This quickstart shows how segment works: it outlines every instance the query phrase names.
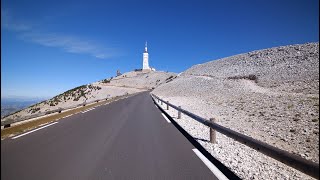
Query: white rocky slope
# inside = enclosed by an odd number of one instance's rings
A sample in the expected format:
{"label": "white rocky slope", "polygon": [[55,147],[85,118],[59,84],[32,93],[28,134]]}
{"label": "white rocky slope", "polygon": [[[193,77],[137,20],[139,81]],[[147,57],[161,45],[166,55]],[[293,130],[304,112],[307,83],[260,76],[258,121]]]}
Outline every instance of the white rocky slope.
{"label": "white rocky slope", "polygon": [[121,75],[111,80],[110,83],[109,83],[105,85],[124,87],[132,87],[140,89],[150,89],[154,88],[159,85],[170,81],[174,79],[176,77],[176,73],[158,71],[144,72],[136,71],[138,72],[133,71]]}
{"label": "white rocky slope", "polygon": [[1,121],[34,115],[43,112],[54,110],[60,108],[67,108],[73,106],[79,105],[85,102],[90,102],[106,98],[110,98],[127,94],[131,94],[148,90],[154,88],[160,84],[165,83],[171,80],[176,77],[176,73],[172,73],[157,71],[146,72],[136,71],[138,72],[132,71],[134,72],[129,72],[115,78],[107,79],[89,84],[77,87],[73,89],[67,91],[50,99],[24,109],[18,112],[1,119]]}
{"label": "white rocky slope", "polygon": [[[216,118],[219,124],[269,144],[296,154],[313,161],[319,163],[319,43],[307,43],[307,44],[284,46],[250,52],[221,59],[193,66],[171,82],[159,86],[151,92],[170,102],[205,118]],[[289,167],[218,133],[217,138],[219,143],[215,144],[208,143],[209,135],[209,129],[185,116],[178,122],[206,148],[211,154],[244,179],[312,179],[312,178]],[[171,114],[176,118],[176,112],[170,110]]]}

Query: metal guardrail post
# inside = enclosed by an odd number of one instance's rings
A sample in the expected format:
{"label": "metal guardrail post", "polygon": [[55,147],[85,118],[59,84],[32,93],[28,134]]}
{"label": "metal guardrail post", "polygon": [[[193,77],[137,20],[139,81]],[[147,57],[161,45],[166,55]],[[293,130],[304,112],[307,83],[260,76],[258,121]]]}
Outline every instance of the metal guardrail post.
{"label": "metal guardrail post", "polygon": [[169,101],[167,101],[167,110],[169,110],[169,104],[168,106]]}
{"label": "metal guardrail post", "polygon": [[[181,119],[181,111],[178,110],[178,119]],[[178,107],[181,108],[181,106]]]}
{"label": "metal guardrail post", "polygon": [[161,100],[161,105],[163,105],[163,102]]}
{"label": "metal guardrail post", "polygon": [[[210,142],[215,144],[216,142],[216,131],[212,128],[210,126]],[[210,122],[215,123],[216,122],[215,118],[210,118]]]}
{"label": "metal guardrail post", "polygon": [[[297,155],[290,153],[289,152],[270,145],[261,141],[254,139],[253,138],[237,132],[230,129],[222,126],[216,123],[214,123],[197,115],[171,104],[167,100],[167,110],[169,105],[170,106],[175,109],[182,112],[184,114],[205,125],[243,144],[260,152],[281,162],[302,172],[319,180],[319,164],[314,162],[310,160],[305,159]],[[212,140],[215,138],[209,138]],[[156,96],[156,98],[161,99]],[[211,131],[210,134],[211,136]]]}

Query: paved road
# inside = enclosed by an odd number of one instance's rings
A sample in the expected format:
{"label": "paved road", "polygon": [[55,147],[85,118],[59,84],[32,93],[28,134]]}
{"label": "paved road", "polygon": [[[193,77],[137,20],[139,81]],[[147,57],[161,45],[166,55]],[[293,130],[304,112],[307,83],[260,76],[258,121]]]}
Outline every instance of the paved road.
{"label": "paved road", "polygon": [[1,179],[5,180],[14,179],[34,180],[91,179],[212,179],[216,179],[214,175],[192,150],[194,148],[190,142],[171,124],[166,121],[162,116],[159,109],[157,109],[148,93],[142,93],[135,96],[122,100],[117,101],[110,104],[97,107],[93,110],[84,113],[80,113],[61,120],[57,123],[42,129],[20,137],[15,139],[9,138],[1,141]]}

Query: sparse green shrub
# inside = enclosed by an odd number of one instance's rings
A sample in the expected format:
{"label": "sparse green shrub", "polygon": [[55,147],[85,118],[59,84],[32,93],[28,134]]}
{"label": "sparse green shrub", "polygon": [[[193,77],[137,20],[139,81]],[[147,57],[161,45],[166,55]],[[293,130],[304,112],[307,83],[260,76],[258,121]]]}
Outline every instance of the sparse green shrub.
{"label": "sparse green shrub", "polygon": [[80,90],[80,97],[83,96],[85,96],[85,94],[83,90]]}
{"label": "sparse green shrub", "polygon": [[256,82],[257,82],[258,79],[256,75],[255,75],[249,74],[251,75],[243,76],[234,76],[226,78],[228,79],[234,79],[232,80],[243,79],[252,80]]}
{"label": "sparse green shrub", "polygon": [[172,75],[165,80],[168,80],[174,77]]}
{"label": "sparse green shrub", "polygon": [[295,131],[295,129],[290,129],[289,131],[294,133]]}
{"label": "sparse green shrub", "polygon": [[175,76],[171,76],[169,77],[165,80],[166,82],[167,83],[171,81],[177,77]]}
{"label": "sparse green shrub", "polygon": [[27,112],[31,112],[31,114],[32,114],[40,110],[40,108],[38,107],[36,108],[32,108]]}
{"label": "sparse green shrub", "polygon": [[101,82],[106,83],[110,83],[110,80],[109,79],[105,79]]}

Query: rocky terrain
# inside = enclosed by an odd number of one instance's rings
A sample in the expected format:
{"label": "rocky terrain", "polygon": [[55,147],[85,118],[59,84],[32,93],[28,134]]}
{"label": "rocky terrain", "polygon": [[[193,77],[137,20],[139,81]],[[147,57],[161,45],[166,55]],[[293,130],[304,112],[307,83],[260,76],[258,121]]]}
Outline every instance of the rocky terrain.
{"label": "rocky terrain", "polygon": [[[208,119],[214,117],[218,123],[226,127],[300,156],[306,159],[319,163],[319,43],[309,43],[305,44],[284,46],[254,51],[212,61],[194,66],[178,75],[171,73],[155,71],[150,72],[134,71],[123,74],[114,78],[110,78],[74,88],[52,98],[27,108],[1,119],[1,121],[22,117],[61,108],[65,108],[100,99],[107,98],[149,90],[159,97],[198,115]],[[181,119],[177,119],[177,112],[171,108],[168,113],[188,132],[215,157],[223,163],[243,179],[312,179],[312,178],[227,137],[217,132],[217,144],[209,143],[209,128],[183,115]]]}
{"label": "rocky terrain", "polygon": [[152,89],[161,84],[170,81],[176,77],[175,73],[170,73],[159,71],[144,72],[140,71],[133,71],[124,74],[120,76],[113,78],[106,79],[86,85],[84,85],[74,88],[56,96],[51,99],[47,100],[26,108],[8,116],[1,119],[1,121],[34,115],[40,113],[58,109],[59,108],[68,108],[74,106],[79,105],[85,102],[90,102],[106,98],[110,98],[127,94],[131,94],[148,90]]}
{"label": "rocky terrain", "polygon": [[[182,73],[174,80],[158,87],[152,92],[159,97],[203,117],[208,119],[212,117],[216,118],[218,123],[226,127],[300,156],[306,159],[319,163],[319,43],[309,43],[305,44],[284,46],[250,52],[216,60],[194,66]],[[266,156],[218,133],[217,138],[217,144],[208,143],[209,135],[209,129],[185,116],[177,122],[198,140],[211,154],[244,179],[312,179],[312,178]],[[173,117],[177,115],[176,111],[170,110]]]}
{"label": "rocky terrain", "polygon": [[175,78],[176,78],[176,74],[174,73],[157,71],[145,72],[134,71],[126,73],[125,73],[120,76],[114,78],[108,83],[104,85],[110,86],[125,87],[131,87],[141,89],[152,89],[164,83],[167,83],[171,81]]}

